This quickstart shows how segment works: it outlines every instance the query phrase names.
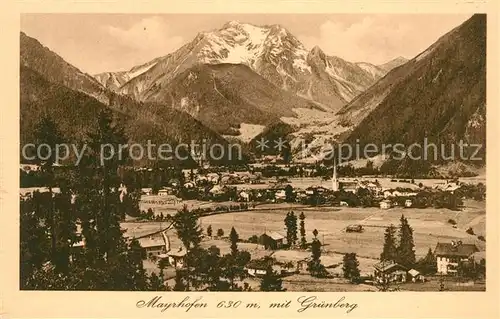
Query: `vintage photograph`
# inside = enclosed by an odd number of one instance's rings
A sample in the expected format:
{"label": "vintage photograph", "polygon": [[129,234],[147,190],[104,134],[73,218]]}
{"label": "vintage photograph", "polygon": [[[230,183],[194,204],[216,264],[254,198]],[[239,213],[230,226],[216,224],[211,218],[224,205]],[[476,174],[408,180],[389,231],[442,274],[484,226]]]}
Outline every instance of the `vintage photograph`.
{"label": "vintage photograph", "polygon": [[20,204],[19,290],[104,291],[379,292],[422,291],[429,292],[486,291],[486,14],[144,14],[22,13],[20,19]]}

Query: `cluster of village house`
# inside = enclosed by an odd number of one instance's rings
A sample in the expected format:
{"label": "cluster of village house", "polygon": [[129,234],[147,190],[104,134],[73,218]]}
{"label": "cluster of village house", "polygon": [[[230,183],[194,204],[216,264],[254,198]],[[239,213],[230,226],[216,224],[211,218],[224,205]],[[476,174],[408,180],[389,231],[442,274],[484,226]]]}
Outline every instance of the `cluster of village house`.
{"label": "cluster of village house", "polygon": [[[230,193],[236,193],[236,200],[244,202],[253,201],[271,200],[273,202],[284,202],[287,198],[286,190],[289,186],[285,177],[278,181],[265,185],[268,187],[251,188],[238,187],[237,191],[234,185],[245,184],[266,184],[261,179],[261,175],[257,173],[245,172],[237,172],[235,173],[212,173],[194,176],[193,180],[185,183],[182,187],[193,189],[197,187],[204,190],[208,188],[208,192],[211,199],[227,198],[223,195]],[[341,179],[337,177],[336,169],[334,169],[331,181],[331,188],[320,186],[310,186],[305,189],[293,189],[292,191],[296,202],[301,202],[309,197],[313,196],[326,198],[338,191],[350,192],[355,194],[361,189],[367,190],[377,198],[379,199],[379,205],[381,209],[388,209],[397,204],[393,199],[399,197],[407,197],[403,205],[410,208],[413,204],[412,197],[417,196],[419,189],[416,185],[411,185],[413,188],[405,188],[405,190],[388,188],[383,188],[378,180],[350,179]],[[452,192],[460,187],[459,183],[447,181],[445,184],[435,186],[436,190],[448,192]],[[172,187],[165,187],[157,193],[161,196],[172,196],[175,192],[177,186],[174,181]],[[143,193],[147,195],[151,194],[151,189],[144,189]],[[347,202],[341,201],[339,206],[349,206]]]}

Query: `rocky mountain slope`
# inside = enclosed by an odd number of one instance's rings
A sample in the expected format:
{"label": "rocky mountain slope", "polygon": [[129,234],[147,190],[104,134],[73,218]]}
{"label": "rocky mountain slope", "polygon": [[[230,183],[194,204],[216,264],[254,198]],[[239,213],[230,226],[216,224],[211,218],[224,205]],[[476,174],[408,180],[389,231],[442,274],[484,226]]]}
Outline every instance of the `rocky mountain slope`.
{"label": "rocky mountain slope", "polygon": [[320,108],[313,103],[307,100],[280,89],[244,65],[240,64],[197,64],[177,75],[159,90],[150,91],[147,100],[170,105],[171,107],[188,113],[209,127],[223,134],[230,135],[238,135],[238,129],[242,123],[247,124],[267,125],[275,122],[284,116],[295,116],[293,108]]}
{"label": "rocky mountain slope", "polygon": [[404,64],[410,60],[400,56],[385,63],[377,66],[377,68],[381,69],[387,73],[391,71],[391,70]]}

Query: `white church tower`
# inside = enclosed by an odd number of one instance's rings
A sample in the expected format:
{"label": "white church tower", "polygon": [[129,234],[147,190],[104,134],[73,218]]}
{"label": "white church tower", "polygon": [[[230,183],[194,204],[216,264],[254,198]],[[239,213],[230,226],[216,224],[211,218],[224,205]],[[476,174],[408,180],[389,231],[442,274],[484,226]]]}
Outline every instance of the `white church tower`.
{"label": "white church tower", "polygon": [[332,189],[334,192],[339,191],[339,182],[337,178],[337,176],[336,163],[334,159],[333,167],[332,184]]}

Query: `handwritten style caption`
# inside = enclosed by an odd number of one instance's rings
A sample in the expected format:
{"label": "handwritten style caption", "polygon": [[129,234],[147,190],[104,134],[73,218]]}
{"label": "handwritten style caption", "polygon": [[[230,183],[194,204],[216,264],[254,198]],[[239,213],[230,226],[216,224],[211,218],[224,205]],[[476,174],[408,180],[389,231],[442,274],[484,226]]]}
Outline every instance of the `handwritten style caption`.
{"label": "handwritten style caption", "polygon": [[205,302],[202,296],[196,297],[195,298],[187,296],[179,301],[172,301],[158,295],[148,300],[139,300],[136,304],[136,308],[152,308],[157,309],[161,312],[165,312],[171,309],[182,309],[186,312],[199,308],[206,309],[212,308],[233,309],[294,309],[299,313],[306,312],[311,309],[331,309],[342,310],[346,313],[351,313],[354,309],[358,308],[358,303],[347,301],[345,295],[335,300],[322,300],[316,296],[301,296],[293,300],[285,299],[281,301],[264,302],[246,301],[235,299],[222,300],[214,302]]}

